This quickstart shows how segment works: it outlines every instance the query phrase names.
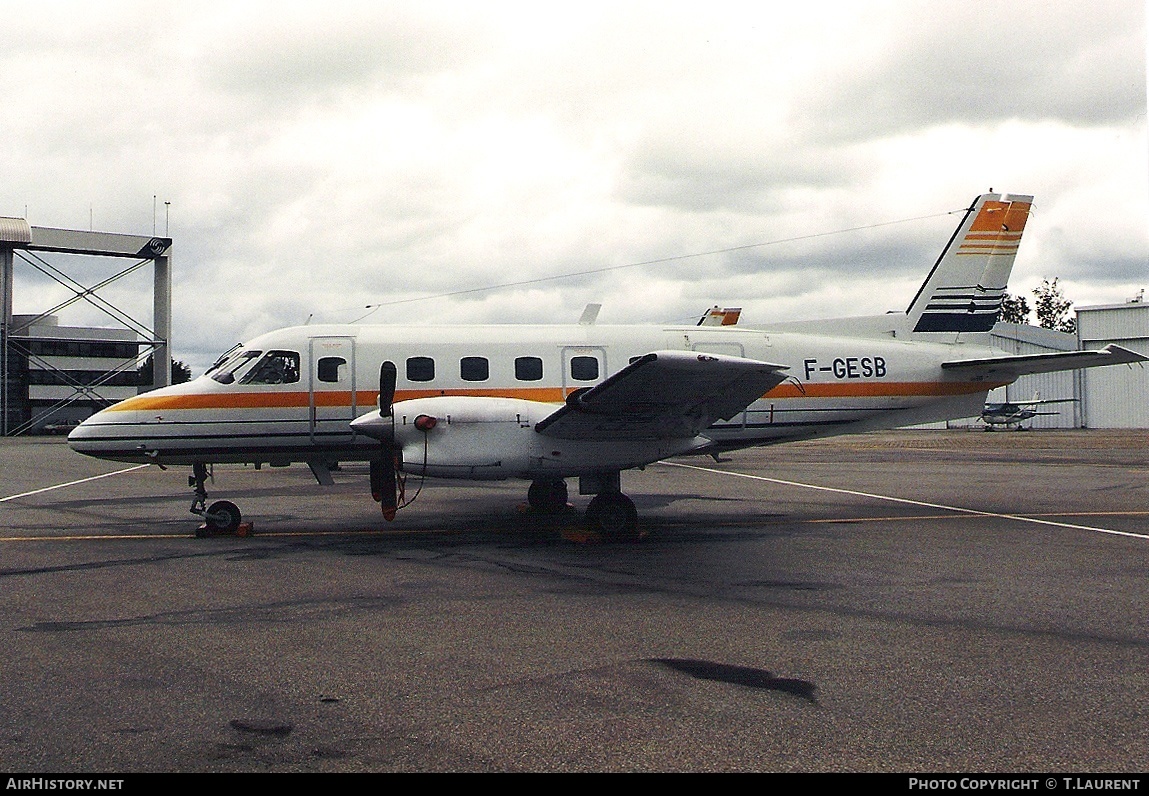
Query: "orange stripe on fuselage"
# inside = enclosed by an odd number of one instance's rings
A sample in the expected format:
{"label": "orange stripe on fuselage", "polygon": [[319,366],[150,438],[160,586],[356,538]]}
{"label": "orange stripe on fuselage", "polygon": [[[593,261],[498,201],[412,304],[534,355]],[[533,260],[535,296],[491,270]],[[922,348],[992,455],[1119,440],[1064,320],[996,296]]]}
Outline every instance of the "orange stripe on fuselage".
{"label": "orange stripe on fuselage", "polygon": [[[792,383],[780,384],[764,395],[766,399],[871,397],[938,397],[973,394],[1001,386],[1006,382],[892,382],[868,381],[843,383],[806,383],[800,387]],[[264,391],[254,392],[187,394],[164,396],[140,395],[115,405],[106,411],[139,411],[217,409],[303,408],[311,406],[309,392]],[[397,390],[394,401],[441,396],[500,397],[560,404],[563,400],[562,388],[554,387],[490,389],[461,388],[433,390]],[[322,407],[351,407],[350,391],[315,392],[315,405]],[[373,391],[357,391],[355,404],[365,409],[377,403],[377,393]]]}
{"label": "orange stripe on fuselage", "polygon": [[[106,411],[146,411],[180,409],[240,409],[310,407],[311,403],[309,392],[263,391],[249,392],[186,394],[160,396],[140,395],[117,404]],[[397,390],[394,401],[445,395],[456,395],[517,398],[542,402],[561,403],[563,399],[562,388],[542,387],[544,388],[481,389]],[[324,391],[314,393],[315,405],[319,407],[350,407],[351,403],[351,391]],[[375,405],[378,399],[377,391],[357,391],[355,404],[364,407]]]}

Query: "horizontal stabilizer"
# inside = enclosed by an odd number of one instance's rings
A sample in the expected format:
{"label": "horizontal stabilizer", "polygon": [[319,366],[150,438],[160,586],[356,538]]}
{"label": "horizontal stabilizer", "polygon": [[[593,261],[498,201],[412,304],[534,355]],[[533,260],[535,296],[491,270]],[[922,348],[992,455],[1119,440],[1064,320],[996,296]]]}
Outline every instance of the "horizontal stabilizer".
{"label": "horizontal stabilizer", "polygon": [[646,440],[692,438],[717,421],[731,418],[785,379],[787,367],[745,358],[688,351],[661,351],[644,355],[594,387],[576,391],[567,396],[566,404],[536,425],[536,432],[556,438],[578,440]]}
{"label": "horizontal stabilizer", "polygon": [[1053,372],[1111,365],[1139,363],[1149,361],[1149,357],[1111,343],[1101,350],[1060,352],[1041,354],[1007,356],[943,362],[942,367],[945,371],[975,373],[979,380],[1012,380],[1023,375]]}

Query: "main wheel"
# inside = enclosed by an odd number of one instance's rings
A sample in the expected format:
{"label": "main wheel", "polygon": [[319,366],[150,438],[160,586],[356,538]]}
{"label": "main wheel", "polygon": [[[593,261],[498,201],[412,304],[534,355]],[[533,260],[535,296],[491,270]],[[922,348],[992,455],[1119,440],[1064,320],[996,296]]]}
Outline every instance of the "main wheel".
{"label": "main wheel", "polygon": [[558,513],[565,510],[567,505],[568,493],[566,482],[562,479],[534,480],[528,490],[528,503],[532,509],[541,513]]}
{"label": "main wheel", "polygon": [[236,505],[228,501],[219,501],[212,504],[208,509],[204,518],[206,523],[213,532],[220,533],[235,533],[242,519],[240,511]]}
{"label": "main wheel", "polygon": [[637,511],[635,505],[626,495],[616,492],[604,492],[595,496],[588,505],[585,518],[587,529],[612,541],[632,541],[638,539],[637,528]]}

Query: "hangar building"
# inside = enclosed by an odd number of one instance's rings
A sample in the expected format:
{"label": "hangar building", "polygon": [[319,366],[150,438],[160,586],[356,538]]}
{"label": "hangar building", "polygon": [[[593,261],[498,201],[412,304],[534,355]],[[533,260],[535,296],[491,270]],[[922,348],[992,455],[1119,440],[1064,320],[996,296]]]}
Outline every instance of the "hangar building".
{"label": "hangar building", "polygon": [[[1080,412],[1083,428],[1149,428],[1149,367],[1130,365],[1091,369],[1080,373]],[[1077,331],[1080,348],[1092,349],[1113,343],[1149,356],[1149,305],[1142,300],[1142,296],[1124,304],[1077,308]]]}

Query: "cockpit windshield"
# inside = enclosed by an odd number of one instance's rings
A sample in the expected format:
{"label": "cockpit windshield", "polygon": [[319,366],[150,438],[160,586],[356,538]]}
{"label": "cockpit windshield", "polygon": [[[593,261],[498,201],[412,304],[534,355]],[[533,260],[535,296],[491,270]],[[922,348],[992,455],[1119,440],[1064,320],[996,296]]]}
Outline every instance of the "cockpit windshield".
{"label": "cockpit windshield", "polygon": [[238,350],[242,348],[242,343],[236,343],[236,344],[220,355],[214,363],[206,370],[204,375],[208,375],[228,362]]}
{"label": "cockpit windshield", "polygon": [[223,355],[207,372],[215,380],[224,384],[230,384],[234,382],[236,372],[261,355],[263,351],[257,350],[246,350],[236,347]]}

